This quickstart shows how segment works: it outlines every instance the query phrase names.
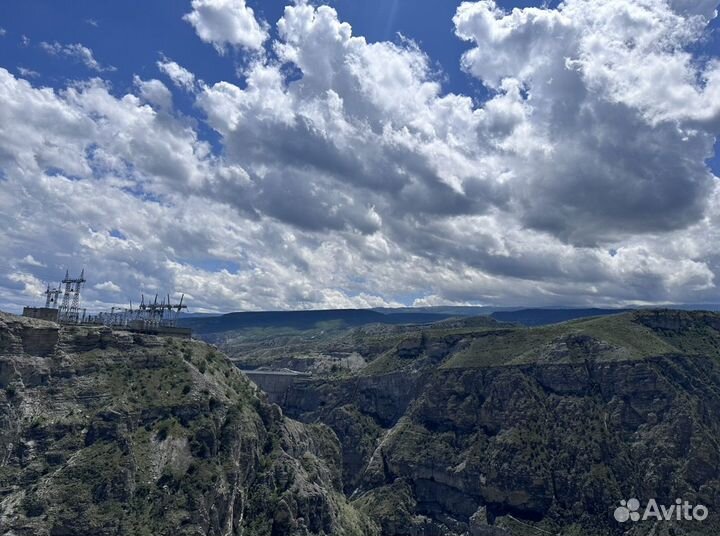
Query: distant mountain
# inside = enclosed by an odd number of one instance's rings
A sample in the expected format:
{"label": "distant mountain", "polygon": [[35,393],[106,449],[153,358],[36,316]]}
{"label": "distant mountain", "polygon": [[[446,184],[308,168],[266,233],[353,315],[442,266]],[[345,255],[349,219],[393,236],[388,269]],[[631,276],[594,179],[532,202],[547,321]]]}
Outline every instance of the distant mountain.
{"label": "distant mountain", "polygon": [[498,311],[491,313],[491,317],[502,322],[509,322],[518,323],[527,326],[539,326],[563,322],[575,319],[596,316],[603,316],[627,312],[633,309],[610,309],[588,308],[586,309],[524,309],[512,311]]}
{"label": "distant mountain", "polygon": [[[613,314],[634,310],[653,309],[667,309],[697,311],[720,311],[720,304],[689,304],[661,304],[648,306],[617,308],[607,308],[560,306],[534,307],[464,306],[440,306],[385,308],[374,308],[373,310],[384,314],[417,313],[446,314],[454,316],[478,316],[491,315],[499,320],[520,322],[526,325],[542,325],[590,316]],[[529,317],[533,318],[533,323],[524,320]],[[523,320],[510,320],[514,318],[518,318]]]}
{"label": "distant mountain", "polygon": [[[567,307],[523,308],[483,306],[433,306],[431,307],[412,307],[390,308],[287,311],[235,312],[221,315],[217,314],[187,313],[180,316],[179,325],[192,328],[199,336],[256,328],[283,328],[301,330],[352,328],[370,324],[380,324],[395,325],[408,324],[413,325],[426,324],[446,320],[450,318],[489,317],[501,322],[509,322],[530,326],[540,326],[594,316],[603,316],[636,310],[632,308],[571,308]],[[719,311],[720,306],[716,304],[682,304],[671,306],[676,309]]]}
{"label": "distant mountain", "polygon": [[681,304],[675,305],[671,304],[667,306],[667,308],[684,310],[693,311],[711,311],[715,312],[720,311],[720,304],[714,304]]}
{"label": "distant mountain", "polygon": [[438,314],[456,316],[475,316],[488,315],[496,311],[503,310],[516,310],[512,308],[482,306],[428,306],[426,307],[399,307],[395,308],[385,307],[374,308],[371,310],[385,314],[392,315],[412,313]]}
{"label": "distant mountain", "polygon": [[189,313],[183,312],[178,315],[178,318],[206,318],[220,316],[223,314],[221,313]]}
{"label": "distant mountain", "polygon": [[367,309],[340,309],[334,310],[285,311],[249,312],[238,312],[212,317],[181,318],[178,324],[184,327],[191,327],[198,335],[252,328],[282,327],[303,330],[322,328],[344,328],[376,323],[385,324],[426,324],[446,319],[455,315],[447,314],[415,313],[406,312],[389,315]]}

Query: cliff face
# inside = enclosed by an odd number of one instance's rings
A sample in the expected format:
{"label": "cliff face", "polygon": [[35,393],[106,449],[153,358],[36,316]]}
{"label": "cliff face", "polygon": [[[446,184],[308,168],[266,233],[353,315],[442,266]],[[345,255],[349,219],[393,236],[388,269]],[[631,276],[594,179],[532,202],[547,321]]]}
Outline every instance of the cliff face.
{"label": "cliff face", "polygon": [[[720,315],[662,311],[585,321],[538,329],[492,330],[461,335],[431,332],[401,343],[384,358],[383,373],[325,381],[298,381],[278,397],[287,413],[303,420],[327,422],[342,440],[346,489],[357,507],[377,517],[387,535],[455,535],[564,534],[716,534],[720,525]],[[612,516],[622,499],[634,498],[672,506],[677,498],[709,508],[708,520],[619,524]]]}
{"label": "cliff face", "polygon": [[348,503],[342,493],[341,450],[336,436],[326,425],[306,425],[285,418],[224,356],[206,344],[85,327],[61,328],[51,323],[0,314],[0,533],[11,535],[151,535],[170,534],[247,535],[376,534],[376,526]]}
{"label": "cliff face", "polygon": [[[720,368],[714,359],[666,357],[635,362],[600,364],[594,367],[564,365],[441,371],[431,379],[404,416],[387,434],[371,459],[361,480],[368,504],[399,483],[409,483],[415,509],[405,517],[403,526],[423,525],[422,514],[460,533],[477,517],[510,530],[517,527],[509,515],[554,532],[576,526],[588,535],[621,528],[611,517],[621,498],[657,499],[661,504],[673,504],[677,497],[712,508],[720,505],[720,458],[718,451],[720,432]],[[394,514],[388,521],[397,524]]]}
{"label": "cliff face", "polygon": [[[392,338],[372,342],[383,351],[359,373],[322,378],[271,378],[271,404],[221,353],[206,344],[83,327],[61,328],[51,323],[0,314],[0,534],[19,535],[339,535],[498,536],[551,533],[566,536],[620,534],[646,535],[717,534],[720,503],[720,315],[661,311],[588,320],[535,329],[447,324],[392,332]],[[635,497],[671,506],[677,498],[709,508],[707,521],[618,524],[612,515],[620,500]]]}

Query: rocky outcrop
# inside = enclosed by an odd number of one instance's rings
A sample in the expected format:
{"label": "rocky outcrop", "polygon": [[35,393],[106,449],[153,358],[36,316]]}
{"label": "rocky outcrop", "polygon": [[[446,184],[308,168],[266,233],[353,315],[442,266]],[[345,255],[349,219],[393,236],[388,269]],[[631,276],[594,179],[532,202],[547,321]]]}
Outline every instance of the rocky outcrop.
{"label": "rocky outcrop", "polygon": [[720,317],[717,313],[698,311],[666,310],[659,310],[641,311],[634,314],[634,320],[639,323],[657,331],[663,331],[668,332],[668,334],[692,331],[697,331],[703,328],[710,328],[714,330],[720,330]]}
{"label": "rocky outcrop", "polygon": [[348,503],[343,494],[341,448],[336,436],[325,424],[305,425],[284,417],[222,354],[202,343],[111,331],[104,328],[68,327],[0,314],[0,533],[10,535],[246,535],[370,535],[378,533],[374,523]]}
{"label": "rocky outcrop", "polygon": [[553,531],[578,523],[586,535],[619,528],[610,515],[622,497],[654,498],[671,505],[677,497],[708,505],[720,505],[720,456],[718,452],[720,432],[720,367],[714,359],[660,358],[634,362],[599,364],[590,371],[570,365],[551,367],[497,367],[486,369],[441,371],[436,375],[376,451],[361,482],[365,492],[371,495],[399,480],[410,483],[417,506],[414,513],[440,520],[446,517],[467,527],[478,507],[485,508],[492,519],[510,515]]}
{"label": "rocky outcrop", "polygon": [[0,355],[10,355],[14,356],[27,355],[46,357],[53,355],[57,350],[59,339],[59,326],[55,323],[38,320],[32,320],[11,315],[0,315]]}
{"label": "rocky outcrop", "polygon": [[344,490],[350,495],[356,487],[379,439],[386,430],[394,425],[419,393],[428,378],[425,374],[391,373],[377,376],[361,376],[343,379],[311,378],[304,376],[288,376],[253,374],[252,378],[262,390],[266,390],[271,401],[280,405],[288,416],[308,422],[323,422],[333,430],[341,442]]}
{"label": "rocky outcrop", "polygon": [[[716,534],[720,526],[720,323],[718,314],[646,311],[600,321],[590,320],[537,330],[516,330],[478,333],[470,344],[439,336],[404,337],[387,356],[401,371],[328,380],[315,379],[292,384],[276,398],[288,413],[304,421],[327,423],[342,441],[344,488],[359,509],[375,517],[386,535],[464,535],[557,534],[566,535],[649,534]],[[636,497],[672,506],[677,498],[707,506],[711,515],[705,522],[675,521],[622,526],[612,516],[620,500]],[[430,363],[429,351],[439,340],[446,341],[436,366],[423,368],[417,363]]]}

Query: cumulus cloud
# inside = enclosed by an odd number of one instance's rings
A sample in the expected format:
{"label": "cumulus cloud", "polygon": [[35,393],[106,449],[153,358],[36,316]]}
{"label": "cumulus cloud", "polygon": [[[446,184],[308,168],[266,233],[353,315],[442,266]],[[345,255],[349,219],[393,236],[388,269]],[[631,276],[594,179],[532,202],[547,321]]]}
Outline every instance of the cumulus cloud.
{"label": "cumulus cloud", "polygon": [[[714,13],[714,2],[595,0],[568,0],[556,8],[525,8],[506,12],[490,1],[463,2],[454,17],[455,32],[470,48],[458,62],[488,89],[485,101],[443,91],[436,68],[413,41],[369,42],[341,20],[335,9],[299,2],[286,8],[273,39],[244,2],[196,0],[189,18],[200,38],[223,50],[232,45],[253,50],[239,80],[206,84],[166,57],[157,66],[177,86],[191,92],[204,121],[219,136],[220,151],[202,138],[197,120],[175,111],[170,90],[160,80],[135,78],[131,94],[115,94],[103,80],[75,83],[61,90],[39,88],[0,69],[0,182],[0,242],[7,254],[0,262],[0,305],[15,304],[34,286],[18,279],[13,261],[30,255],[47,266],[23,266],[23,271],[45,281],[72,262],[93,269],[87,297],[91,304],[112,304],[121,297],[107,281],[129,294],[184,291],[195,310],[274,309],[486,302],[501,305],[599,305],[720,300],[715,281],[720,265],[716,249],[720,216],[717,181],[707,166],[718,129],[718,64],[692,55]],[[14,218],[18,214],[43,214],[43,218]]]}
{"label": "cumulus cloud", "polygon": [[[288,6],[278,25],[279,40],[274,45],[279,63],[259,61],[248,70],[244,90],[225,81],[206,88],[198,100],[212,125],[223,135],[228,156],[242,163],[251,176],[236,196],[261,212],[305,229],[380,233],[402,249],[436,260],[450,257],[492,276],[557,279],[565,285],[569,270],[562,261],[575,263],[573,276],[618,278],[622,264],[642,271],[652,264],[661,282],[675,287],[690,284],[675,275],[684,269],[695,273],[695,288],[709,288],[713,276],[704,262],[666,265],[649,249],[624,249],[614,257],[606,255],[605,244],[686,228],[704,219],[716,181],[704,161],[712,155],[718,115],[714,62],[701,69],[685,48],[700,39],[711,12],[703,5],[692,11],[662,2],[598,2],[569,0],[556,9],[525,8],[506,13],[490,1],[461,4],[455,19],[457,36],[476,44],[461,60],[465,69],[491,89],[491,98],[479,107],[462,95],[443,95],[422,51],[412,44],[368,43],[340,21],[332,7]],[[301,79],[286,82],[280,64],[293,63],[302,73]],[[302,199],[302,203],[285,206],[286,199]]]}
{"label": "cumulus cloud", "polygon": [[100,72],[107,71],[114,71],[116,67],[110,66],[103,66],[94,58],[92,50],[79,43],[71,44],[63,44],[56,42],[51,43],[45,42],[41,42],[40,47],[49,54],[59,56],[64,56],[73,59],[82,63],[88,68],[94,71]]}
{"label": "cumulus cloud", "polygon": [[25,78],[34,78],[39,76],[38,72],[28,68],[22,67],[18,67],[17,70],[20,75]]}
{"label": "cumulus cloud", "polygon": [[99,291],[107,292],[112,293],[120,293],[121,289],[118,285],[111,281],[104,281],[106,282],[96,284],[92,287]]}
{"label": "cumulus cloud", "polygon": [[258,21],[255,17],[253,9],[247,5],[245,0],[192,0],[192,6],[193,10],[184,16],[185,20],[193,25],[198,36],[205,42],[211,43],[219,52],[223,53],[228,45],[242,47],[251,50],[260,50],[268,36],[266,24]]}
{"label": "cumulus cloud", "polygon": [[[431,78],[426,57],[417,47],[365,42],[338,20],[334,9],[302,4],[287,8],[277,27],[282,40],[274,44],[281,61],[294,63],[302,72],[302,79],[286,84],[279,64],[259,62],[248,70],[245,90],[224,81],[206,89],[199,99],[213,126],[225,136],[229,152],[252,169],[254,162],[263,170],[266,192],[273,193],[273,176],[282,175],[284,188],[307,183],[298,173],[309,166],[317,177],[317,193],[304,206],[307,223],[280,207],[281,215],[299,224],[322,226],[323,217],[311,211],[316,204],[332,228],[348,225],[369,232],[373,225],[357,219],[357,202],[350,207],[337,195],[344,222],[334,221],[333,212],[321,209],[332,204],[326,197],[328,180],[344,182],[356,201],[363,199],[376,210],[388,201],[383,192],[393,192],[394,214],[408,206],[421,213],[477,214],[491,206],[506,208],[511,201],[525,224],[575,243],[586,244],[639,232],[664,231],[687,226],[701,217],[714,179],[703,161],[712,154],[713,130],[697,128],[694,114],[712,111],[714,87],[699,88],[688,82],[704,75],[714,80],[714,70],[697,74],[686,54],[677,48],[698,36],[695,26],[657,2],[649,12],[629,13],[654,23],[645,41],[682,39],[665,50],[636,52],[634,75],[647,86],[669,86],[673,79],[654,81],[652,72],[643,74],[639,60],[656,53],[660,64],[683,59],[675,90],[695,92],[698,102],[686,104],[686,128],[677,128],[681,118],[649,113],[651,107],[667,106],[666,100],[647,95],[645,107],[627,101],[610,87],[585,78],[579,61],[607,65],[602,52],[582,53],[584,39],[595,43],[600,35],[612,35],[613,27],[592,30],[594,18],[608,20],[607,14],[577,2],[567,2],[562,11],[531,8],[506,14],[489,1],[462,5],[455,19],[459,36],[481,44],[463,57],[464,67],[497,93],[479,109],[463,96],[440,94],[439,84]],[[643,35],[618,16],[617,40]],[[607,7],[608,12],[621,13],[620,5]],[[273,165],[285,166],[273,175]]]}
{"label": "cumulus cloud", "polygon": [[164,57],[162,60],[157,62],[158,69],[168,76],[176,86],[189,91],[193,91],[195,84],[195,75],[177,63]]}
{"label": "cumulus cloud", "polygon": [[37,260],[31,255],[28,255],[23,258],[21,262],[29,266],[40,267],[45,267],[45,265],[41,262]]}
{"label": "cumulus cloud", "polygon": [[686,17],[662,0],[641,2],[569,0],[556,9],[525,8],[506,13],[491,1],[462,3],[454,19],[458,36],[477,45],[462,57],[463,67],[493,90],[510,80],[522,86],[529,111],[524,122],[535,143],[542,138],[544,149],[511,158],[515,199],[525,224],[554,233],[565,240],[583,244],[635,233],[666,231],[684,227],[701,219],[715,180],[704,161],[711,156],[720,113],[720,70],[715,62],[701,69],[684,48],[701,38],[707,18]]}
{"label": "cumulus cloud", "polygon": [[[60,91],[35,88],[0,68],[0,98],[13,105],[2,108],[0,117],[6,127],[0,137],[0,164],[5,174],[0,202],[0,240],[7,254],[0,262],[0,274],[15,274],[11,251],[42,259],[46,267],[35,267],[41,280],[55,280],[67,266],[74,272],[85,266],[90,281],[111,281],[129,295],[182,290],[194,297],[194,308],[208,310],[243,308],[328,307],[379,303],[385,305],[394,303],[346,281],[346,276],[337,276],[341,266],[316,252],[324,246],[314,236],[295,233],[281,226],[239,218],[235,211],[205,195],[214,180],[239,180],[243,172],[217,159],[182,118],[157,109],[159,100],[130,94],[115,98],[99,80]],[[0,305],[9,304],[15,309],[28,298],[19,282],[0,275],[0,286],[11,291],[0,296]],[[119,298],[107,285],[90,284],[85,294],[89,307],[112,304]],[[209,259],[232,266],[221,270],[205,266]],[[147,94],[148,82],[137,79],[136,89]],[[336,283],[324,289],[318,283],[321,277]],[[42,214],[43,218],[17,218],[18,214]],[[21,292],[13,299],[12,288]],[[338,290],[335,285],[347,287],[347,291]]]}
{"label": "cumulus cloud", "polygon": [[[480,146],[480,138],[503,137],[496,126],[513,96],[500,95],[483,115],[476,113],[468,97],[440,94],[440,83],[433,78],[426,55],[413,44],[367,43],[363,37],[353,37],[349,25],[340,22],[334,9],[302,4],[287,8],[277,27],[283,40],[275,45],[280,62],[258,61],[248,69],[245,89],[225,81],[205,88],[197,99],[212,126],[223,135],[228,157],[242,164],[251,177],[236,197],[244,203],[251,198],[255,208],[278,219],[308,229],[349,229],[368,234],[380,230],[386,212],[393,219],[434,214],[478,213],[506,201],[491,168],[483,164],[488,148]],[[292,62],[304,73],[300,80],[287,84],[282,73],[282,62]]]}
{"label": "cumulus cloud", "polygon": [[134,83],[139,93],[140,98],[149,104],[153,105],[159,110],[168,110],[172,109],[172,95],[169,89],[160,81],[155,79],[149,80],[142,80],[136,75],[134,78]]}
{"label": "cumulus cloud", "polygon": [[41,294],[45,289],[41,281],[31,273],[19,272],[17,273],[13,273],[8,276],[8,279],[12,282],[22,286],[22,293],[26,296],[35,298]]}

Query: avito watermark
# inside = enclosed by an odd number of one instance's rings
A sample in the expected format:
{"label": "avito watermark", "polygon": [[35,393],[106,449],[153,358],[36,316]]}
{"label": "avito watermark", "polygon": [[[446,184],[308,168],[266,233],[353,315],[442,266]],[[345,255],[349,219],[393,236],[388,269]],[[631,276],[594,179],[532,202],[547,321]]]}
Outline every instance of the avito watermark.
{"label": "avito watermark", "polygon": [[655,499],[650,499],[644,509],[641,510],[641,505],[639,499],[633,498],[626,501],[624,500],[620,501],[620,505],[614,512],[614,518],[620,523],[650,520],[669,521],[703,521],[708,517],[709,513],[707,507],[703,505],[693,505],[688,502],[678,498],[673,505],[659,505]]}

